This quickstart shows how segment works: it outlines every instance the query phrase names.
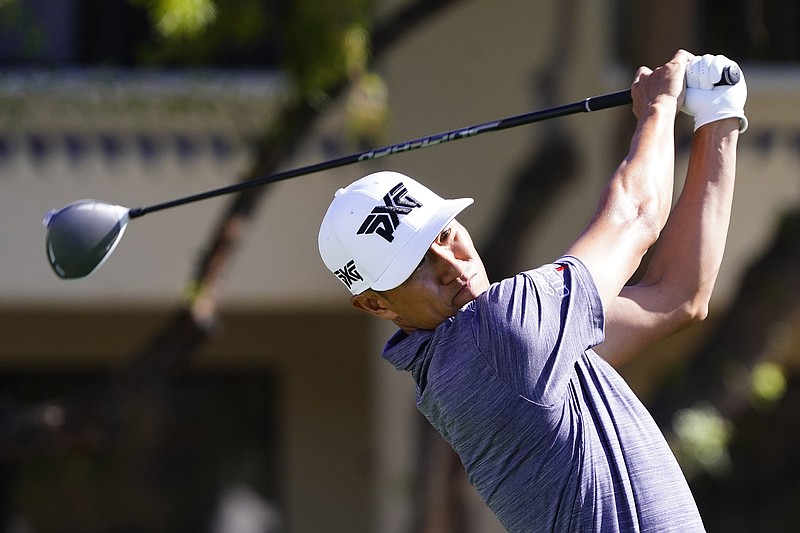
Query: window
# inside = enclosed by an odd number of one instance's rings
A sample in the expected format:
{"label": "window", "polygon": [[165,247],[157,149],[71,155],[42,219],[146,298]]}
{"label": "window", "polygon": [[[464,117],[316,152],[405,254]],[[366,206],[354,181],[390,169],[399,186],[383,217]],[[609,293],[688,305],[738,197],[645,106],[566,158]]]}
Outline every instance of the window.
{"label": "window", "polygon": [[[277,379],[264,372],[228,373],[223,372],[183,374],[164,387],[140,388],[120,397],[106,389],[110,375],[103,372],[59,371],[4,371],[0,372],[0,411],[4,416],[1,456],[0,507],[39,531],[63,530],[65,522],[74,531],[205,531],[229,496],[245,489],[248,502],[258,501],[262,513],[279,513],[279,481],[283,478],[278,457]],[[41,406],[45,402],[55,402],[37,415],[23,406]]]}
{"label": "window", "polygon": [[155,31],[143,3],[130,0],[15,0],[0,2],[0,66],[27,67],[75,67],[194,66],[234,68],[274,68],[279,60],[279,19],[281,12],[279,1],[243,0],[214,0],[218,7],[215,21],[202,36],[190,37],[180,42],[166,41]]}

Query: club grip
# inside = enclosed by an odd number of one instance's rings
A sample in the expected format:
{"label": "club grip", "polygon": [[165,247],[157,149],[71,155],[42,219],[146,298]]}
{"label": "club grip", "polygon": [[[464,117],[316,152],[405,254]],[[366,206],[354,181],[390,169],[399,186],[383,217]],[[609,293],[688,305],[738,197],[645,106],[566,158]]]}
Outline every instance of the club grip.
{"label": "club grip", "polygon": [[715,86],[732,85],[737,84],[740,80],[741,76],[741,72],[738,66],[734,64],[724,67],[721,77],[720,81],[715,84]]}

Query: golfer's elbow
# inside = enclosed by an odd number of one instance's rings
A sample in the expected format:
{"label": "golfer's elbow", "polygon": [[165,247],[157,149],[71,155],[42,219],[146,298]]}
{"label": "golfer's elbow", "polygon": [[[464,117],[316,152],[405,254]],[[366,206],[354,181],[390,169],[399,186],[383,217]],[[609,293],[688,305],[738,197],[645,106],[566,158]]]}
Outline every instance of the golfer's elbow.
{"label": "golfer's elbow", "polygon": [[646,307],[657,311],[679,330],[704,321],[708,316],[716,276],[701,276],[696,272],[685,271],[686,262],[669,257],[665,263],[664,250],[659,247],[642,279],[634,288],[646,295]]}
{"label": "golfer's elbow", "polygon": [[[675,290],[671,292],[678,297],[673,305],[676,321],[680,325],[680,329],[686,328],[704,321],[708,317],[709,313],[711,290],[704,290],[700,287],[695,287],[690,290],[685,287],[683,292]],[[683,297],[677,296],[682,295]]]}
{"label": "golfer's elbow", "polygon": [[709,300],[704,298],[699,300],[699,298],[690,302],[685,308],[686,321],[687,325],[690,325],[702,322],[708,317],[709,311]]}
{"label": "golfer's elbow", "polygon": [[638,213],[637,222],[640,227],[649,248],[657,241],[666,222],[667,215],[662,207],[662,203],[652,198],[648,198],[638,203]]}
{"label": "golfer's elbow", "polygon": [[662,207],[662,203],[655,194],[644,194],[639,190],[631,190],[621,187],[619,191],[611,191],[613,209],[615,224],[621,233],[635,235],[643,251],[647,250],[658,238],[666,220],[666,216]]}

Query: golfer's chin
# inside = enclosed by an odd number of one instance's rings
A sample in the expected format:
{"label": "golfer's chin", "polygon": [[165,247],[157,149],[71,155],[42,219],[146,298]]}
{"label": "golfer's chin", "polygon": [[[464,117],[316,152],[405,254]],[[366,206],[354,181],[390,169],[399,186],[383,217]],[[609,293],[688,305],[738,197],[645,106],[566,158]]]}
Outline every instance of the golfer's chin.
{"label": "golfer's chin", "polygon": [[453,316],[465,305],[477,298],[477,294],[474,294],[472,290],[467,286],[466,286],[458,292],[452,301],[453,312]]}
{"label": "golfer's chin", "polygon": [[471,277],[452,299],[452,305],[456,312],[475,299],[488,288],[488,282],[486,282],[484,278],[476,274]]}

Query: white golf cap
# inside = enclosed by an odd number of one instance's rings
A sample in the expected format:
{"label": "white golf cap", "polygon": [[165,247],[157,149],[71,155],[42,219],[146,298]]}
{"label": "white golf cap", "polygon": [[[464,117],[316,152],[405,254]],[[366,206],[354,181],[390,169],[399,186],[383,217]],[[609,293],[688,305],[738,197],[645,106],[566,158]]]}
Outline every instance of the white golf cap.
{"label": "white golf cap", "polygon": [[320,254],[327,268],[342,281],[354,296],[370,288],[381,291],[395,288],[407,280],[417,267],[438,235],[462,210],[473,202],[471,198],[445,199],[406,175],[390,171],[382,171],[364,177],[337,191],[321,224],[318,242]]}

